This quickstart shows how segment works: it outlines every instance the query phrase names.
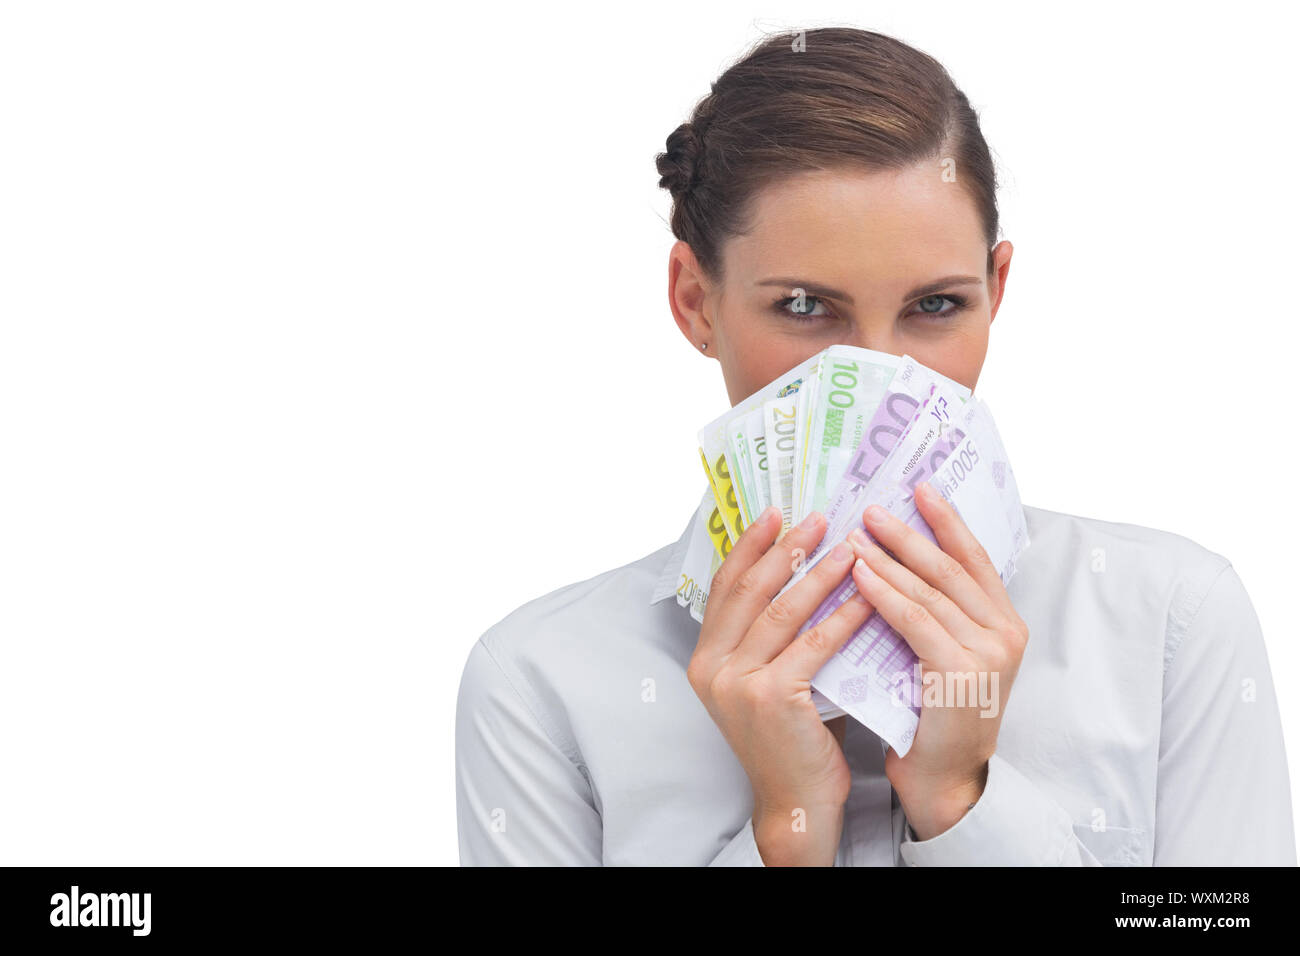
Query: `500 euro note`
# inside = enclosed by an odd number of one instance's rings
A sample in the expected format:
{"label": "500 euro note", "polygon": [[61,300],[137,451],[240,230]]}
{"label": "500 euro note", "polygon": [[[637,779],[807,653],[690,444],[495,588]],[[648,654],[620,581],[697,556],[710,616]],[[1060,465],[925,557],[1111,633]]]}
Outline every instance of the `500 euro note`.
{"label": "500 euro note", "polygon": [[[912,426],[877,472],[865,504],[878,503],[937,546],[936,538],[914,505],[913,490],[922,479],[940,492],[951,504],[996,565],[1004,585],[1015,572],[1015,561],[1029,544],[1028,530],[1011,466],[986,404],[973,398],[961,408],[956,418],[933,428]],[[921,688],[917,657],[904,638],[875,611],[813,679],[813,687],[867,726],[903,756],[908,752],[916,734],[921,711]],[[852,577],[848,575],[800,629],[800,633],[826,618],[857,592]],[[918,422],[932,403],[941,402],[950,408],[960,399],[939,387],[919,410]],[[954,435],[958,437],[935,470],[921,463],[934,460],[926,455]],[[871,541],[875,539],[861,523],[857,525]],[[800,579],[810,569],[814,561],[801,570]]]}
{"label": "500 euro note", "polygon": [[[911,501],[911,491],[919,481],[934,473],[965,434],[954,419],[954,407],[959,400],[946,387],[932,383],[886,454],[880,455],[880,461],[870,467],[870,478],[858,488],[851,514],[858,515],[857,521],[841,521],[839,529],[830,529],[783,591],[792,587],[822,561],[833,545],[843,540],[854,527],[866,530],[860,515],[869,505],[876,504],[898,514]],[[856,592],[850,577],[806,623],[805,628],[823,620],[829,612],[819,613],[828,607],[832,611]]]}
{"label": "500 euro note", "polygon": [[827,548],[843,538],[849,524],[859,519],[866,505],[860,501],[871,478],[915,418],[921,404],[937,386],[943,385],[964,402],[972,395],[969,389],[920,364],[910,356],[904,355],[880,402],[876,408],[826,504],[825,510],[828,532],[821,544],[810,553],[809,562],[815,561]]}

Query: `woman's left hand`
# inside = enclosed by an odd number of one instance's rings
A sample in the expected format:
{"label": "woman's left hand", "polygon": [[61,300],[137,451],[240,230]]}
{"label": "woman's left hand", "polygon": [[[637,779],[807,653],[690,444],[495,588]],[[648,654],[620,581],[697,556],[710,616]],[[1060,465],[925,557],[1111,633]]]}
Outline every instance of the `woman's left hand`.
{"label": "woman's left hand", "polygon": [[[918,840],[930,839],[954,825],[983,794],[989,759],[995,751],[1003,711],[1029,636],[1028,628],[1016,611],[989,556],[952,506],[926,482],[919,482],[915,500],[918,509],[940,546],[876,505],[866,510],[864,526],[897,560],[857,530],[848,540],[862,560],[855,563],[852,577],[860,593],[907,642],[921,662],[923,686],[921,717],[913,743],[904,758],[891,748],[884,767]],[[965,701],[949,699],[957,686],[965,686]],[[913,687],[910,673],[903,687]]]}

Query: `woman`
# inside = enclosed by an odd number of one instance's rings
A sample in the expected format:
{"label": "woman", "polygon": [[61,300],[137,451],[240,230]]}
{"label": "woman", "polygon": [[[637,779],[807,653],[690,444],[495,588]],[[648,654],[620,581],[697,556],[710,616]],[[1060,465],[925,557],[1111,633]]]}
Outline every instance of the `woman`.
{"label": "woman", "polygon": [[[745,530],[716,575],[702,625],[671,600],[690,523],[678,542],[633,563],[527,603],[486,632],[468,656],[457,704],[457,793],[461,859],[468,864],[942,865],[947,864],[1135,865],[1296,863],[1289,784],[1278,710],[1259,624],[1241,582],[1228,560],[1176,534],[1025,507],[1031,543],[1006,588],[966,526],[941,496],[916,498],[938,546],[891,518],[869,526],[892,555],[861,540],[843,543],[805,579],[775,600],[798,552],[808,553],[827,531],[818,513],[777,540],[781,520],[771,513]],[[701,355],[718,360],[733,404],[830,344],[845,343],[914,358],[974,390],[1009,273],[1012,245],[998,239],[994,168],[974,111],[939,63],[901,42],[875,33],[835,28],[767,39],[723,74],[658,156],[658,171],[673,200],[668,302],[679,329]],[[997,712],[926,702],[912,748],[901,758],[861,723],[841,717],[823,724],[810,697],[809,679],[874,609],[907,639],[927,672],[982,672],[998,677]],[[797,634],[811,610],[850,573],[862,594],[819,627]]]}

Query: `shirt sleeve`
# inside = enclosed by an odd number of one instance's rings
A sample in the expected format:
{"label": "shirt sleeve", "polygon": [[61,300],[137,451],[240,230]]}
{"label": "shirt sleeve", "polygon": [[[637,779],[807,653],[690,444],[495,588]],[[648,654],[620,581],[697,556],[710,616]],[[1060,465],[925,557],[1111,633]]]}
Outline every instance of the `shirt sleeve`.
{"label": "shirt sleeve", "polygon": [[1165,670],[1157,784],[1153,865],[1297,865],[1287,761],[1277,701],[1259,621],[1242,582],[1232,565],[1227,563],[1212,584],[1198,610],[1172,638]]}
{"label": "shirt sleeve", "polygon": [[916,841],[908,824],[899,849],[904,863],[910,866],[1101,866],[1096,858],[1077,838],[1068,812],[997,753],[990,758],[985,788],[978,801],[949,829],[927,840]]}
{"label": "shirt sleeve", "polygon": [[757,848],[751,818],[745,822],[741,830],[730,840],[708,865],[736,867],[754,866],[763,867],[765,864]]}
{"label": "shirt sleeve", "polygon": [[[766,866],[757,847],[751,817],[737,834],[717,855],[708,866]],[[841,867],[850,865],[850,852],[846,837],[842,834],[832,866]]]}
{"label": "shirt sleeve", "polygon": [[[481,640],[472,648],[461,679],[456,712],[456,788],[458,840],[461,866],[602,866],[602,822],[584,768],[571,759],[544,728],[533,709],[515,687]],[[750,819],[710,862],[710,866],[763,866]]]}
{"label": "shirt sleeve", "polygon": [[457,821],[460,861],[463,866],[593,866],[602,864],[602,823],[585,773],[549,736],[536,715],[480,640],[472,649],[463,672],[457,699],[455,740]]}

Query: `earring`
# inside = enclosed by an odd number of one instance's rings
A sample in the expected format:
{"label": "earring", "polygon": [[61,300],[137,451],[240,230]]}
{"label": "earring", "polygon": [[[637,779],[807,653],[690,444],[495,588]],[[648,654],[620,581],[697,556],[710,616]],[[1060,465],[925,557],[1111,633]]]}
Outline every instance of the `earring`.
{"label": "earring", "polygon": [[702,343],[700,347],[701,347],[701,350],[707,350],[708,345],[706,344],[708,343]]}

